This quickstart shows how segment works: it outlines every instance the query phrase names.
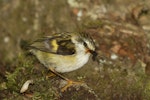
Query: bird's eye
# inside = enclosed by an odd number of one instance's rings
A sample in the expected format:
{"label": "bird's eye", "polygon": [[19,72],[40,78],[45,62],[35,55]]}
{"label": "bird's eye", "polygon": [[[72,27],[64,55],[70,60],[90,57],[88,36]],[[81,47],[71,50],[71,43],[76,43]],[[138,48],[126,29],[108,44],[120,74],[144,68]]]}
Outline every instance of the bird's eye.
{"label": "bird's eye", "polygon": [[87,43],[85,42],[82,44],[86,47],[87,47]]}

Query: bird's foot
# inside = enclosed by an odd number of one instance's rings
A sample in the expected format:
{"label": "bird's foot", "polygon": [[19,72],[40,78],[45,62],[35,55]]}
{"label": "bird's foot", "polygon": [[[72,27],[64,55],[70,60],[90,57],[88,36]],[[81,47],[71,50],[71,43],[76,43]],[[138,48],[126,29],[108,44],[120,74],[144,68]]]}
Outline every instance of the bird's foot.
{"label": "bird's foot", "polygon": [[67,80],[67,84],[61,89],[61,92],[64,92],[65,91],[70,87],[74,85],[81,85],[85,83],[83,82],[76,82],[71,80]]}

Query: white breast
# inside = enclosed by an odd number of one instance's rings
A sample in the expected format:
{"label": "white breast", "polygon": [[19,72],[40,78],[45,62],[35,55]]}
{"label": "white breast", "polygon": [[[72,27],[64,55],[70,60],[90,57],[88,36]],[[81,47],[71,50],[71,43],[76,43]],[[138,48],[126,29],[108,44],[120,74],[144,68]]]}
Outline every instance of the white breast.
{"label": "white breast", "polygon": [[77,57],[77,61],[76,66],[78,66],[77,69],[81,67],[88,62],[90,54],[88,53],[86,54],[82,54],[75,56]]}
{"label": "white breast", "polygon": [[80,68],[85,64],[87,63],[90,56],[90,53],[86,53],[85,50],[86,52],[85,46],[84,48],[83,44],[78,43],[80,44],[76,43],[76,54],[73,56],[72,57],[74,58],[74,62],[73,60],[72,62],[68,60],[66,61],[64,61],[64,58],[60,66],[55,69],[57,72],[62,72],[60,73],[68,72],[76,70]]}
{"label": "white breast", "polygon": [[[72,62],[68,62],[67,64],[62,64],[62,65],[58,67],[57,66],[55,70],[58,72],[64,73],[65,72],[70,72],[78,69],[82,67],[83,67],[83,65],[87,63],[90,55],[89,53],[85,54],[81,53],[83,54],[80,54],[76,55],[76,59],[75,57],[76,61]],[[64,65],[66,66],[63,66]]]}

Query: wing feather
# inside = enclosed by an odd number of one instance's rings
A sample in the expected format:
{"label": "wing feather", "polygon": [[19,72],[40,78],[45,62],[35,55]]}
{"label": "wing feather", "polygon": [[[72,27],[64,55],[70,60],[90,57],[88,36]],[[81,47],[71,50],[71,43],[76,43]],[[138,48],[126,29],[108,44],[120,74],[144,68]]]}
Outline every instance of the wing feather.
{"label": "wing feather", "polygon": [[45,52],[56,54],[63,55],[71,55],[75,53],[75,47],[74,43],[72,43],[71,39],[71,35],[68,33],[64,33],[60,34],[56,34],[52,36],[45,37],[38,39],[31,44],[30,47],[30,48],[39,50]]}

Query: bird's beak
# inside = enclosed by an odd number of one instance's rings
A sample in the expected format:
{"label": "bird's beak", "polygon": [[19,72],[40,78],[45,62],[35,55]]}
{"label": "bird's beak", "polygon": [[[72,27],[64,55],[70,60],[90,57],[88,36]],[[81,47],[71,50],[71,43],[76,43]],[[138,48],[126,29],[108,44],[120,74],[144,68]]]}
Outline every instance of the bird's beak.
{"label": "bird's beak", "polygon": [[92,56],[92,60],[95,61],[98,54],[97,52],[89,49],[87,49],[86,53],[90,53],[94,56]]}

